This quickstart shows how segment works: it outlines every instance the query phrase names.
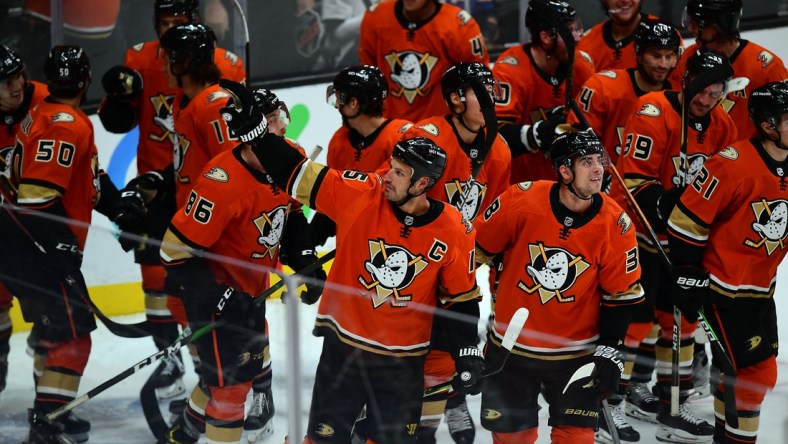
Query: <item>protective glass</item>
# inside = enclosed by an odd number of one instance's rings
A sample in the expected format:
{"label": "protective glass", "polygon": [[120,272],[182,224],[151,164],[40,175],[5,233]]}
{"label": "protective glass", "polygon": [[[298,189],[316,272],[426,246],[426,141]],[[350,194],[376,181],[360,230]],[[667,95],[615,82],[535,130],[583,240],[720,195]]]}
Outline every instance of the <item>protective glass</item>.
{"label": "protective glass", "polygon": [[332,107],[336,107],[337,103],[338,103],[337,92],[333,84],[331,84],[327,86],[326,95],[326,102]]}

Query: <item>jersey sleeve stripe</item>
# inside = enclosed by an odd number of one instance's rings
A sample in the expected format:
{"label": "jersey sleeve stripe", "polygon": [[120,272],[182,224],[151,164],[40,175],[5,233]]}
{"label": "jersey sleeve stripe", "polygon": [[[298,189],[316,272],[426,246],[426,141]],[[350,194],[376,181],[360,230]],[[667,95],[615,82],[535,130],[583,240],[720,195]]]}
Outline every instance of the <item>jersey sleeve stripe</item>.
{"label": "jersey sleeve stripe", "polygon": [[[23,198],[28,199],[37,199],[50,200],[55,197],[59,197],[64,195],[66,190],[62,187],[54,183],[38,179],[22,179],[20,182],[20,204]],[[26,186],[24,190],[22,190],[22,186]]]}
{"label": "jersey sleeve stripe", "polygon": [[481,295],[480,290],[474,282],[473,288],[465,292],[454,294],[447,294],[445,293],[441,295],[441,301],[445,303],[446,302],[460,302],[469,301],[475,299]]}
{"label": "jersey sleeve stripe", "polygon": [[708,227],[701,225],[691,217],[681,206],[677,206],[668,222],[668,230],[677,237],[688,243],[699,246],[704,246],[708,240],[709,236],[709,231]]}
{"label": "jersey sleeve stripe", "polygon": [[316,202],[317,194],[321,187],[323,181],[325,177],[329,170],[328,168],[324,167],[319,171],[313,184],[309,199],[309,206],[312,208],[316,208]]}

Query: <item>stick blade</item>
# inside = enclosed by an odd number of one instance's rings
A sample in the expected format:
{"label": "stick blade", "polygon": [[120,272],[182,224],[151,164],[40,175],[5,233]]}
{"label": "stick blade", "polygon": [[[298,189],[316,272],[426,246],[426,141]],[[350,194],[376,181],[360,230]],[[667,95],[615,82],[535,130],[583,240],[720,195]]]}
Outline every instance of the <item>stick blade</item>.
{"label": "stick blade", "polygon": [[562,393],[565,394],[568,389],[573,383],[577,381],[591,376],[595,368],[595,363],[587,363],[576,370],[567,383],[564,388]]}
{"label": "stick blade", "polygon": [[529,315],[529,310],[524,307],[520,307],[514,314],[510,320],[501,343],[502,347],[507,350],[511,351],[516,341],[520,334]]}

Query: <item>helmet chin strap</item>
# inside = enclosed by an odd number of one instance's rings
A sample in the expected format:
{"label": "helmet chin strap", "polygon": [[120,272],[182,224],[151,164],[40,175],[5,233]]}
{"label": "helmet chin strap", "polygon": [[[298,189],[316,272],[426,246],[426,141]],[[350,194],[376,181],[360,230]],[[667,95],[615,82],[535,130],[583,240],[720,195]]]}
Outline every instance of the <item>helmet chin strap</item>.
{"label": "helmet chin strap", "polygon": [[460,123],[466,130],[472,133],[476,134],[481,130],[481,126],[476,130],[471,129],[467,124],[464,119],[464,115],[467,110],[467,105],[465,105],[463,111],[459,113],[455,113],[456,117],[457,116]]}
{"label": "helmet chin strap", "polygon": [[780,132],[776,129],[775,125],[772,125],[772,130],[776,132],[777,136],[773,138],[768,134],[764,134],[766,135],[768,140],[772,141],[776,147],[777,148],[779,149],[788,151],[788,147],[787,147],[782,143],[781,136]]}
{"label": "helmet chin strap", "polygon": [[570,193],[574,195],[578,198],[585,201],[591,200],[593,198],[593,194],[590,195],[585,197],[577,193],[573,186],[573,183],[575,179],[574,176],[574,172],[572,172],[572,180],[567,183],[563,183],[563,185],[567,188]]}

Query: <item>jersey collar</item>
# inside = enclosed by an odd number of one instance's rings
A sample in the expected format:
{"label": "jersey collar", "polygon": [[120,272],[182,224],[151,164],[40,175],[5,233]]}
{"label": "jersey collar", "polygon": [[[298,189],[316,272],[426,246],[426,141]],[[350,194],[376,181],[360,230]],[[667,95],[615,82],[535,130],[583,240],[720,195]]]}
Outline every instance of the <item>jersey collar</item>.
{"label": "jersey collar", "polygon": [[556,220],[562,227],[560,233],[562,238],[569,235],[569,230],[575,230],[580,228],[590,222],[596,214],[600,211],[603,201],[602,197],[598,194],[592,195],[592,203],[588,210],[581,214],[572,211],[565,207],[560,201],[559,196],[560,184],[556,183],[551,187],[550,194],[550,203],[553,214]]}

